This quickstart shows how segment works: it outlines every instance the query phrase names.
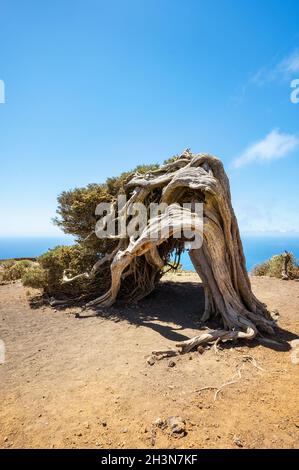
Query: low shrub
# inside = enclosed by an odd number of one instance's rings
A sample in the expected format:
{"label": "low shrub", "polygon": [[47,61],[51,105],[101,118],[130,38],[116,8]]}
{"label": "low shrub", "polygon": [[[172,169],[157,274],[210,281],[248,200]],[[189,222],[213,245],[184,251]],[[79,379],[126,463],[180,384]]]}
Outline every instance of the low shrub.
{"label": "low shrub", "polygon": [[[255,266],[252,271],[252,274],[256,276],[268,276],[278,278],[282,278],[282,271],[284,256],[283,254],[273,256],[268,260]],[[288,267],[288,273],[291,278],[299,278],[299,267],[297,261],[292,253],[290,253],[291,258]]]}
{"label": "low shrub", "polygon": [[22,277],[23,284],[28,287],[41,288],[48,295],[72,293],[72,291],[77,291],[79,295],[81,290],[84,290],[85,283],[83,278],[71,284],[63,284],[62,281],[64,271],[67,272],[68,277],[72,277],[87,271],[91,269],[96,260],[97,254],[91,251],[83,245],[76,244],[71,246],[59,246],[49,250],[38,258],[38,264],[27,270]]}
{"label": "low shrub", "polygon": [[22,281],[23,285],[37,289],[45,289],[47,285],[48,282],[47,271],[38,265],[34,265],[26,269],[22,276]]}
{"label": "low shrub", "polygon": [[5,263],[3,267],[2,274],[2,281],[6,282],[10,282],[21,279],[23,275],[28,268],[32,266],[32,261],[28,260],[12,261],[11,259],[12,263]]}
{"label": "low shrub", "polygon": [[269,261],[265,261],[257,265],[253,268],[252,274],[256,276],[264,276],[268,274],[269,268]]}
{"label": "low shrub", "polygon": [[13,266],[16,262],[16,261],[12,259],[7,259],[9,260],[2,260],[0,264],[1,267],[5,269]]}

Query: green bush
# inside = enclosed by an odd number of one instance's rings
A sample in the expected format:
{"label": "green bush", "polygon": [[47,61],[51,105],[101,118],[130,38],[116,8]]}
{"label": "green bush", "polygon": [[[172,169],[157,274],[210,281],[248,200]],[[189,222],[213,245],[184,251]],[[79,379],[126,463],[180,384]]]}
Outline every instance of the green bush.
{"label": "green bush", "polygon": [[[158,164],[136,166],[132,171],[122,173],[119,177],[108,178],[104,184],[90,184],[85,187],[62,192],[58,198],[57,216],[54,220],[55,224],[62,229],[64,233],[75,236],[76,244],[72,246],[59,246],[50,250],[38,258],[38,266],[32,266],[22,277],[25,286],[42,288],[46,294],[55,296],[60,294],[78,297],[87,291],[89,280],[83,276],[71,283],[62,283],[64,270],[69,278],[90,271],[95,262],[107,254],[112,252],[119,242],[113,239],[99,239],[95,234],[95,226],[100,217],[95,214],[97,205],[102,202],[115,203],[118,195],[125,194],[129,198],[133,189],[126,189],[126,183],[131,176],[136,173],[140,175],[159,168]],[[94,280],[97,294],[102,288],[105,293],[110,274],[110,268],[102,281]],[[174,157],[171,161],[175,160],[179,157]]]}
{"label": "green bush", "polygon": [[297,262],[296,263],[291,265],[289,269],[289,274],[292,279],[299,279],[299,266]]}
{"label": "green bush", "polygon": [[23,275],[28,268],[32,266],[32,261],[28,260],[21,260],[19,261],[14,261],[13,264],[9,263],[5,264],[2,273],[2,280],[5,282],[9,282],[21,279]]}
{"label": "green bush", "polygon": [[[274,277],[279,278],[281,277],[283,262],[283,255],[273,255],[269,262],[269,267],[268,274],[270,277]],[[289,266],[291,263],[290,261]]]}
{"label": "green bush", "polygon": [[26,269],[22,276],[22,281],[23,285],[37,289],[46,289],[48,284],[48,280],[47,271],[39,266],[40,265],[33,265],[33,266]]}
{"label": "green bush", "polygon": [[261,263],[257,265],[253,268],[252,274],[256,276],[264,276],[268,274],[269,268],[269,261],[268,261]]}
{"label": "green bush", "polygon": [[[252,274],[256,276],[268,276],[277,278],[281,278],[282,274],[283,260],[284,259],[283,254],[273,256],[268,260],[255,266],[252,271]],[[299,267],[293,254],[290,253],[291,257],[290,261],[288,265],[288,273],[291,278],[299,278]]]}
{"label": "green bush", "polygon": [[91,269],[97,258],[97,254],[87,248],[83,245],[76,244],[72,246],[59,246],[49,250],[38,258],[38,265],[33,266],[23,274],[22,279],[24,285],[30,287],[43,289],[45,293],[52,295],[60,293],[71,293],[73,289],[78,289],[78,294],[84,287],[84,279],[72,284],[63,284],[62,281],[64,270],[70,278]]}
{"label": "green bush", "polygon": [[90,184],[85,187],[62,192],[58,198],[57,217],[52,221],[66,233],[74,235],[77,241],[82,242],[87,246],[105,253],[109,250],[109,240],[99,240],[95,235],[91,236],[91,234],[94,230],[98,218],[95,214],[96,206],[103,201],[107,203],[115,201],[118,195],[125,192],[125,185],[130,177],[135,173],[143,174],[150,170],[154,170],[158,168],[158,164],[140,165],[131,171],[122,173],[120,176],[107,178],[105,184]]}
{"label": "green bush", "polygon": [[7,259],[9,260],[5,260],[1,261],[0,266],[5,269],[13,266],[16,262],[16,261],[12,259]]}

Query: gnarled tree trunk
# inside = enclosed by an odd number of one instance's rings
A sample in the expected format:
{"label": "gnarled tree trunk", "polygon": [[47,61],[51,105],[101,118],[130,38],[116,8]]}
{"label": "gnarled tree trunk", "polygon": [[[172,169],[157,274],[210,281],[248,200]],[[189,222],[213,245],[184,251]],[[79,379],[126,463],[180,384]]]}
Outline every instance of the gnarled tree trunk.
{"label": "gnarled tree trunk", "polygon": [[[129,198],[124,208],[116,214],[118,224],[135,202],[142,202],[148,207],[151,201],[167,204],[167,210],[163,213],[151,218],[137,239],[124,237],[119,240],[118,246],[112,254],[108,255],[110,264],[111,278],[110,288],[102,295],[88,303],[87,306],[103,305],[111,306],[121,292],[128,299],[141,299],[154,289],[162,274],[162,269],[169,258],[169,254],[174,248],[181,249],[180,241],[174,237],[184,227],[189,226],[191,231],[198,231],[198,226],[194,220],[194,215],[190,209],[181,209],[184,202],[203,202],[203,242],[200,248],[189,249],[190,258],[203,283],[205,295],[205,304],[204,321],[214,315],[218,317],[221,329],[217,331],[211,331],[205,334],[178,344],[184,352],[204,342],[216,339],[254,338],[259,331],[273,333],[274,322],[266,308],[253,294],[247,272],[237,221],[232,207],[229,182],[220,159],[207,155],[194,155],[186,151],[180,158],[171,163],[145,175],[136,174],[127,182],[126,191]],[[91,277],[98,271],[106,260],[102,260],[99,266],[95,266]],[[159,235],[152,238],[153,232]]]}

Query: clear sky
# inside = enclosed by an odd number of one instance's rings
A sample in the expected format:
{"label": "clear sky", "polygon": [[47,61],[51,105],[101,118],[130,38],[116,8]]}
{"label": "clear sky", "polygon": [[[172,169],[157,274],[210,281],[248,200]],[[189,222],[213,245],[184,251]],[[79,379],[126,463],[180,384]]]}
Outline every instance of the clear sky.
{"label": "clear sky", "polygon": [[55,214],[57,196],[61,191],[93,182],[103,182],[107,176],[114,176],[141,163],[160,162],[190,146],[193,152],[209,152],[222,158],[230,178],[233,202],[242,231],[299,231],[298,191],[299,163],[299,105],[291,102],[291,81],[299,77],[299,0],[193,0],[50,0],[0,0],[0,79],[5,83],[5,103],[0,105],[0,236],[49,235],[59,233],[50,220]]}

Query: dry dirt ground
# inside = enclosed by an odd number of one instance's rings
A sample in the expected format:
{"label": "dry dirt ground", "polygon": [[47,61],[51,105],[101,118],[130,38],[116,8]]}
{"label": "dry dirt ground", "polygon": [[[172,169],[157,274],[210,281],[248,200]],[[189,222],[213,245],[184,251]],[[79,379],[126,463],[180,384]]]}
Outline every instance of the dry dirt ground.
{"label": "dry dirt ground", "polygon": [[[75,318],[76,309],[56,311],[48,307],[30,308],[28,301],[28,292],[19,283],[0,287],[0,337],[6,345],[6,362],[0,365],[0,447],[9,448],[75,448],[79,447],[100,448],[299,448],[299,365],[296,361],[296,349],[291,349],[290,343],[296,339],[299,332],[299,282],[262,278],[252,278],[253,291],[272,309],[277,309],[280,314],[277,344],[250,342],[225,345],[217,351],[212,347],[201,355],[197,352],[175,358],[175,367],[169,367],[169,358],[150,366],[146,359],[153,349],[165,348],[198,333],[199,322],[203,309],[203,294],[201,284],[193,272],[180,275],[168,275],[154,293],[134,307],[126,308],[120,306],[99,313],[96,318],[93,311],[83,313],[86,318]],[[171,436],[168,428],[162,429],[152,424],[157,418],[165,419],[171,416],[181,416],[186,422],[186,434],[183,438]],[[223,388],[214,399],[216,389],[197,390],[203,387],[218,387],[229,381],[235,382]]]}

